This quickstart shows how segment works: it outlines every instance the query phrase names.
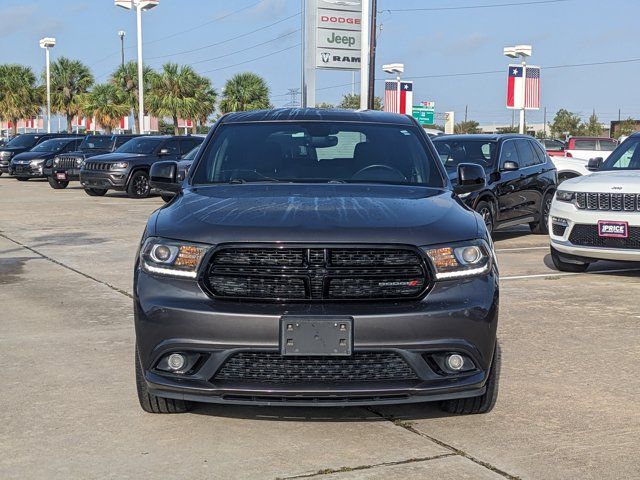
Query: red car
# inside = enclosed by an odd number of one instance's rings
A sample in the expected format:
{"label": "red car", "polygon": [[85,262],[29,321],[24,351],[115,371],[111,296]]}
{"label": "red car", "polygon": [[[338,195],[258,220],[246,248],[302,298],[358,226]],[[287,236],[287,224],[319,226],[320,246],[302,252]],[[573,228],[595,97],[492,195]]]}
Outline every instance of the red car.
{"label": "red car", "polygon": [[565,156],[565,152],[566,146],[565,142],[559,140],[553,139],[545,139],[541,141],[546,151],[549,156]]}

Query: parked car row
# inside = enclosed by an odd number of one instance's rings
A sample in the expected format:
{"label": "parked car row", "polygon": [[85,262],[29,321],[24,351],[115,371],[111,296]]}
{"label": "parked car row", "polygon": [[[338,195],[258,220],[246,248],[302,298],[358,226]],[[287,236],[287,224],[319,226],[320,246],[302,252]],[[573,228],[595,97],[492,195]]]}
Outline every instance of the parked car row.
{"label": "parked car row", "polygon": [[[80,136],[72,134],[23,134],[15,137],[0,149],[0,174],[8,173],[20,181],[26,181],[32,178],[46,178],[53,189],[65,189],[71,181],[79,181],[89,196],[103,196],[109,190],[126,191],[131,198],[145,198],[151,194],[149,182],[149,168],[156,162],[162,160],[180,160],[204,141],[202,137],[196,136],[105,135],[94,135]],[[172,197],[163,195],[167,201]]]}

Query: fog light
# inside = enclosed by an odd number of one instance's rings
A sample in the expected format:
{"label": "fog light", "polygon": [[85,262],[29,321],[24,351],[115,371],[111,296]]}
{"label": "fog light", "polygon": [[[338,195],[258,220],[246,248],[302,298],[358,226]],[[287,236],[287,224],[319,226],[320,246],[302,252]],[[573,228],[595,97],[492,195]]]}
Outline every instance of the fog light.
{"label": "fog light", "polygon": [[556,217],[551,217],[552,223],[555,224],[562,226],[568,226],[568,220],[564,218]]}
{"label": "fog light", "polygon": [[457,354],[452,354],[447,356],[446,360],[446,364],[449,369],[455,371],[459,371],[463,369],[464,365],[464,359],[461,355]]}
{"label": "fog light", "polygon": [[183,369],[186,364],[186,359],[184,355],[176,353],[172,353],[167,359],[167,363],[170,370],[174,371],[178,371]]}

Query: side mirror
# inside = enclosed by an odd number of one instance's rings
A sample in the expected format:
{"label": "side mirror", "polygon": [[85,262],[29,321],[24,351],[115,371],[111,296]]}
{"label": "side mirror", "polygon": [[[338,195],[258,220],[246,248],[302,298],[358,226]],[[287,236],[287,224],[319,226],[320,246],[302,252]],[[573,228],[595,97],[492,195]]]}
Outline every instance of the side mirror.
{"label": "side mirror", "polygon": [[519,170],[520,167],[518,163],[513,161],[505,161],[502,167],[503,172],[504,171],[515,171]]}
{"label": "side mirror", "polygon": [[477,164],[463,163],[458,165],[457,171],[458,175],[458,183],[454,188],[454,192],[459,195],[466,194],[482,190],[486,185],[486,177],[484,168]]}
{"label": "side mirror", "polygon": [[592,171],[596,171],[600,169],[604,161],[602,157],[597,157],[589,160],[587,166],[587,170]]}
{"label": "side mirror", "polygon": [[172,192],[176,193],[180,191],[181,187],[181,183],[179,182],[177,177],[178,165],[176,161],[160,161],[162,162],[157,162],[152,165],[150,171],[150,188],[168,192]]}
{"label": "side mirror", "polygon": [[161,148],[158,154],[158,156],[165,156],[169,154],[169,149],[165,148]]}

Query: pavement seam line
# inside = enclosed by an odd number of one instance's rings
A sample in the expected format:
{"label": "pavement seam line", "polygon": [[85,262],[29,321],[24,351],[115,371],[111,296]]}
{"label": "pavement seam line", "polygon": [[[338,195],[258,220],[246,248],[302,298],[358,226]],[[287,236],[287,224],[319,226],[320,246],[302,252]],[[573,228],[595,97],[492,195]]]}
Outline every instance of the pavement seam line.
{"label": "pavement seam line", "polygon": [[117,287],[83,272],[73,267],[67,265],[55,259],[44,254],[39,251],[12,238],[1,232],[0,233],[0,237],[5,239],[37,255],[44,259],[49,261],[56,265],[60,266],[93,281],[103,285],[129,298],[134,298],[131,294]]}
{"label": "pavement seam line", "polygon": [[446,443],[436,438],[415,429],[411,423],[389,415],[386,415],[376,410],[372,407],[366,407],[366,409],[372,413],[381,417],[410,432],[427,439],[451,451],[455,454],[463,457],[509,480],[522,480],[522,479],[496,467],[488,462],[486,462],[475,457],[460,449]]}
{"label": "pavement seam line", "polygon": [[459,455],[455,453],[447,453],[428,457],[414,458],[403,460],[378,463],[379,464],[364,465],[353,467],[342,467],[335,469],[324,469],[313,473],[284,477],[276,477],[276,480],[293,480],[298,479],[311,478],[338,473],[366,470],[375,468],[400,465],[430,461]]}

